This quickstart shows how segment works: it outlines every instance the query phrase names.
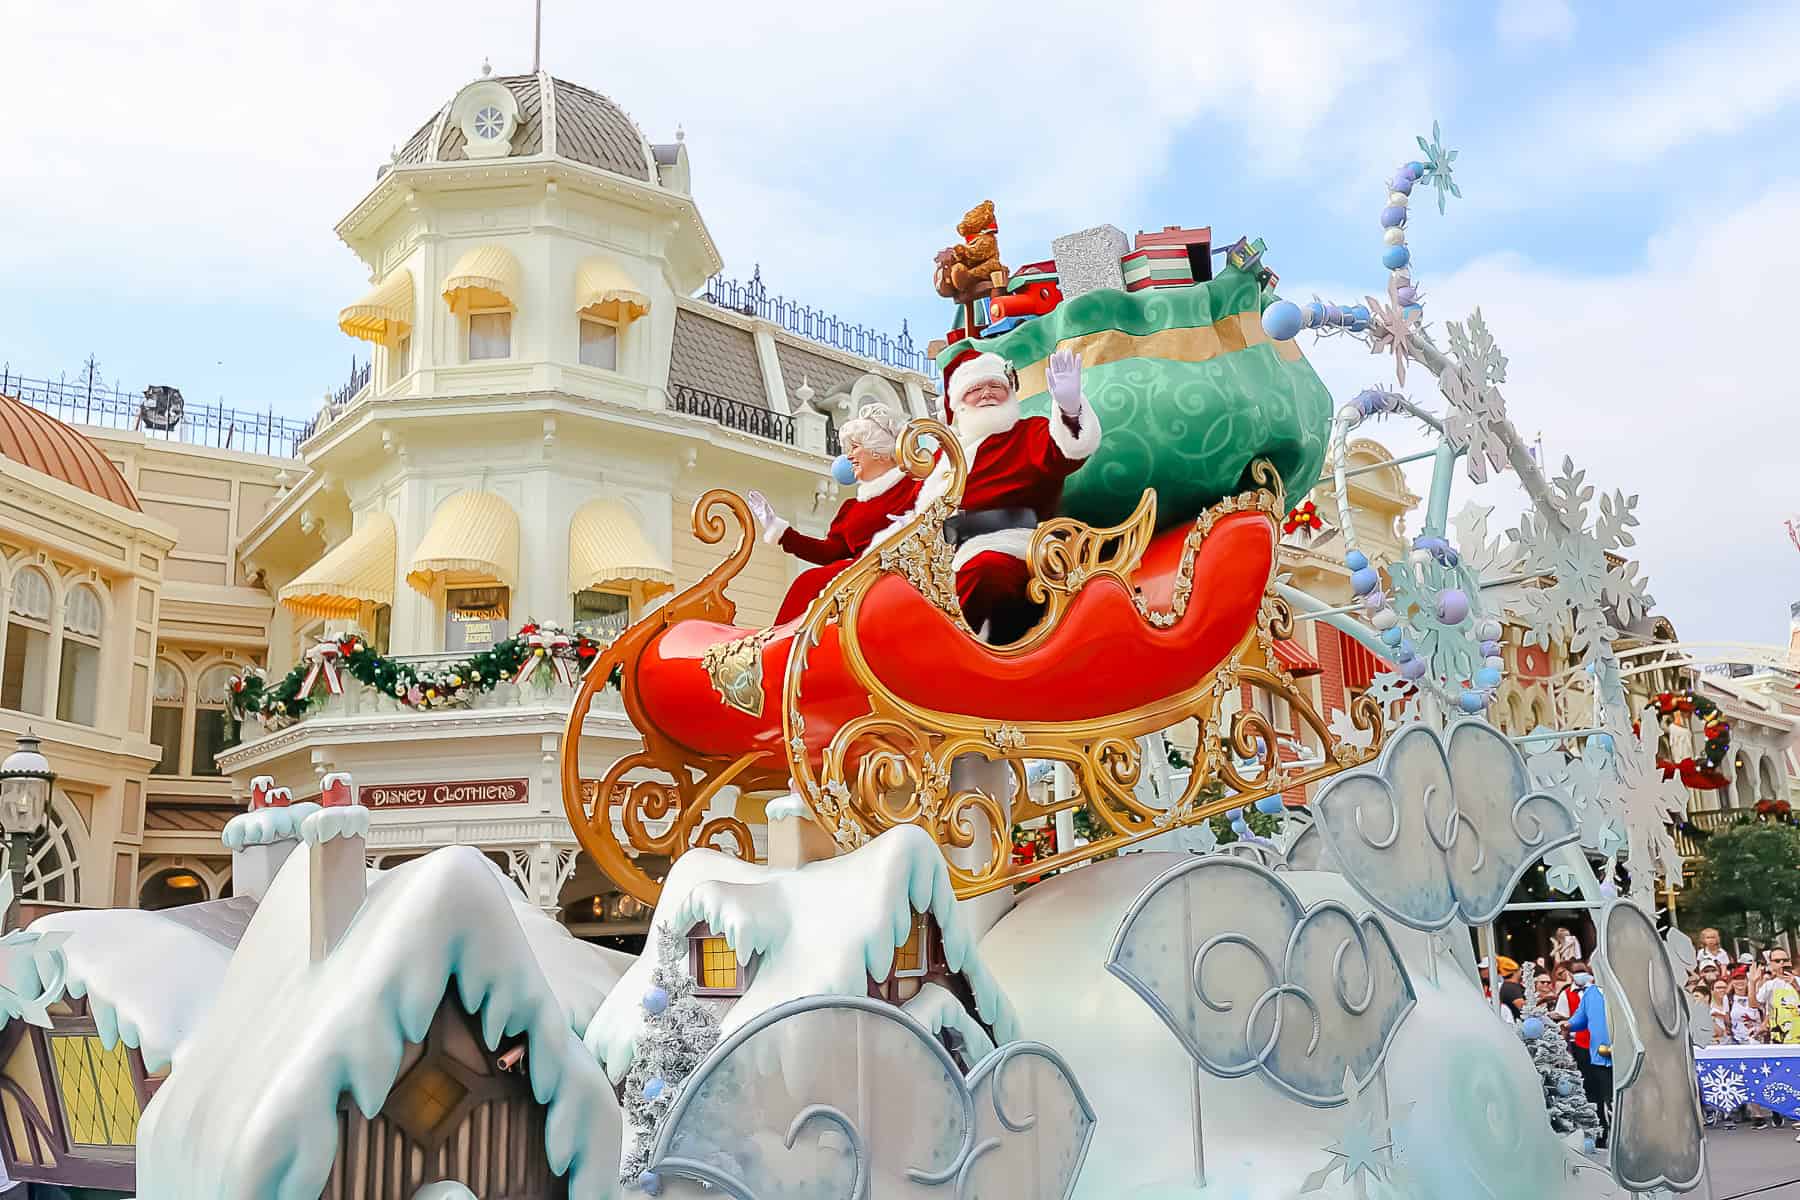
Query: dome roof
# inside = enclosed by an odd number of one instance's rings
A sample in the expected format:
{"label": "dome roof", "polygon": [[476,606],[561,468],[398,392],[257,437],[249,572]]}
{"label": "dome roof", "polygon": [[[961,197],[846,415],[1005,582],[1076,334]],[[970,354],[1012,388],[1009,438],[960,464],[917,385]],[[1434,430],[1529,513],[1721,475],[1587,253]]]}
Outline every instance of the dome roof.
{"label": "dome roof", "polygon": [[[584,87],[543,74],[485,77],[469,87],[498,84],[511,93],[517,109],[505,158],[549,154],[646,183],[656,182],[652,172],[653,152],[636,123],[611,99]],[[469,153],[468,132],[453,116],[454,97],[402,146],[393,162],[380,169],[484,159],[495,155]]]}
{"label": "dome roof", "polygon": [[0,393],[0,455],[127,508],[141,512],[141,506],[120,471],[93,442],[72,427],[12,397]]}

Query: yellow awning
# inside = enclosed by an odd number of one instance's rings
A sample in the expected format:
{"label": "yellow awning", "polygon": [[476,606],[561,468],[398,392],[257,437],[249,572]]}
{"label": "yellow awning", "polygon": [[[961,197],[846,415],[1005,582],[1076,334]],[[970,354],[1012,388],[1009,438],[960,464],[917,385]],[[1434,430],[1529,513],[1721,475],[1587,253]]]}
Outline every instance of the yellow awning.
{"label": "yellow awning", "polygon": [[393,603],[396,550],[395,524],[386,513],[370,512],[349,536],[280,590],[279,601],[297,613],[308,618],[356,619],[363,604],[380,605]]}
{"label": "yellow awning", "polygon": [[573,594],[611,584],[635,582],[645,585],[646,598],[673,589],[673,572],[667,560],[653,549],[631,512],[623,504],[609,500],[593,500],[577,511],[570,526],[568,591]]}
{"label": "yellow awning", "polygon": [[576,300],[578,314],[596,316],[623,325],[648,312],[649,299],[617,264],[603,257],[594,257],[582,262],[577,277]]}
{"label": "yellow awning", "polygon": [[516,586],[518,559],[519,525],[517,515],[507,502],[490,492],[465,491],[452,496],[441,505],[412,559],[406,576],[408,584],[422,592],[429,592],[436,578],[443,573],[461,572],[493,579],[509,587]]}
{"label": "yellow awning", "polygon": [[414,323],[414,283],[410,271],[401,269],[391,273],[359,301],[342,309],[339,318],[340,329],[350,336],[376,343],[392,346],[409,333]]}
{"label": "yellow awning", "polygon": [[465,312],[471,309],[515,307],[519,301],[521,275],[517,261],[509,251],[496,244],[473,247],[461,257],[445,279],[442,294],[453,312]]}

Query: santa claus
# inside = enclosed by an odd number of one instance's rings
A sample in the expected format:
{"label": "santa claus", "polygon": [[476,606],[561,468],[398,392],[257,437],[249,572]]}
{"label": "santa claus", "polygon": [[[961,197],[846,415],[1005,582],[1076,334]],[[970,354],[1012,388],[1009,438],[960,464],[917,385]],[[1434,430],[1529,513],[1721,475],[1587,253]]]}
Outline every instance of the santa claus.
{"label": "santa claus", "polygon": [[[1064,483],[1098,448],[1102,432],[1096,413],[1081,390],[1079,355],[1059,349],[1046,362],[1046,381],[1053,403],[1050,416],[1022,417],[1015,373],[1002,357],[986,352],[958,364],[950,378],[946,400],[952,425],[969,468],[959,511],[945,524],[944,537],[953,547],[958,596],[969,625],[988,641],[1003,645],[1025,635],[1038,612],[1026,593],[1030,576],[1026,560],[1036,526],[1059,511]],[[920,491],[920,508],[947,491],[951,470],[944,459]]]}

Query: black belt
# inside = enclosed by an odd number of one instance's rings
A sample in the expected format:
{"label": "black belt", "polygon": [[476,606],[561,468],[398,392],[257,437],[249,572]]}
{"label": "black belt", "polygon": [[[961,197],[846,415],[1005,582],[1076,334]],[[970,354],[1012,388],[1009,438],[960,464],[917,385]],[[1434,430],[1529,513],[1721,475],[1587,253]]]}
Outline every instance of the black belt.
{"label": "black belt", "polygon": [[949,546],[956,547],[978,536],[1018,528],[1035,529],[1040,522],[1036,511],[1028,508],[976,510],[975,512],[960,511],[945,522],[942,535]]}

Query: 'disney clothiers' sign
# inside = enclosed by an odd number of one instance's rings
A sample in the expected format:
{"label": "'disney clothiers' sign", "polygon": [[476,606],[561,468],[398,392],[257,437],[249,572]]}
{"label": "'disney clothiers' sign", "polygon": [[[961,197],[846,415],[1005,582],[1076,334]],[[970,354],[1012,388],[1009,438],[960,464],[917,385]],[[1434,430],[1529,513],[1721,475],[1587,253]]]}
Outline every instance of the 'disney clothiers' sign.
{"label": "'disney clothiers' sign", "polygon": [[364,785],[359,789],[361,801],[369,809],[430,808],[452,805],[527,803],[529,796],[529,780],[525,778],[509,779]]}

